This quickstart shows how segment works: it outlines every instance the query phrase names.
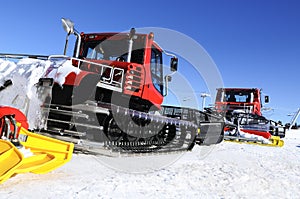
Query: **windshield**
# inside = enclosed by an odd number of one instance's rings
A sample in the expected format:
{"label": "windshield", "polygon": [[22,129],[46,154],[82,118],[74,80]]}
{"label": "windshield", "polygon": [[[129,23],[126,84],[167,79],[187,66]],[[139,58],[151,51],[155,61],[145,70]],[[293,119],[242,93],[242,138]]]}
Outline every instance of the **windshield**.
{"label": "windshield", "polygon": [[225,92],[224,101],[229,102],[249,102],[247,103],[253,102],[253,92],[245,91],[240,91],[236,92],[232,91],[227,91]]}
{"label": "windshield", "polygon": [[155,88],[162,94],[163,94],[163,77],[162,58],[162,54],[158,49],[153,46],[152,45],[151,53],[150,68],[151,66],[152,81]]}
{"label": "windshield", "polygon": [[[115,38],[114,36],[107,39],[99,40],[94,40],[88,41],[84,43],[84,48],[83,57],[87,58],[88,59],[98,60],[123,61],[127,61],[128,53],[129,42],[128,37],[119,37]],[[145,40],[142,38],[140,38],[136,37],[138,38],[133,40],[133,44],[131,58],[130,62],[141,64],[143,64],[144,60],[144,52]]]}

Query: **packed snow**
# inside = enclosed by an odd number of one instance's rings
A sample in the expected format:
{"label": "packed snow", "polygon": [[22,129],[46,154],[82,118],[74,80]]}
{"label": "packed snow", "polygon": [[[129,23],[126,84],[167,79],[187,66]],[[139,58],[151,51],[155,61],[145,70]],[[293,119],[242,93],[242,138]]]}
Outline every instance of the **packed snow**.
{"label": "packed snow", "polygon": [[63,85],[66,76],[73,72],[77,74],[81,71],[77,68],[72,66],[71,61],[61,56],[59,57],[53,57],[48,60],[43,60],[28,58],[21,59],[16,61],[0,59],[0,85],[1,87],[6,80],[13,80],[12,85],[8,87],[0,92],[0,105],[5,106],[11,106],[20,109],[24,113],[25,113],[29,121],[29,125],[32,129],[37,128],[41,128],[44,124],[43,120],[43,116],[40,109],[35,108],[41,106],[46,100],[38,96],[36,84],[38,83],[40,78],[51,78],[60,85]]}
{"label": "packed snow", "polygon": [[[109,167],[104,164],[107,159],[100,156],[78,154],[74,154],[72,160],[62,167],[47,174],[20,174],[10,179],[0,186],[0,192],[1,198],[62,198],[300,198],[300,130],[288,131],[284,147],[271,147],[225,142],[210,147],[196,146],[192,152],[187,152],[170,165],[166,165],[151,172],[137,172],[120,170],[121,164],[117,168]],[[159,164],[167,159],[170,155],[153,156],[146,157],[150,160],[154,160]],[[135,163],[144,157],[135,156],[123,161],[128,161],[135,168]],[[128,165],[123,166],[128,169]]]}
{"label": "packed snow", "polygon": [[[287,131],[284,147],[271,147],[225,142],[212,146],[195,146],[192,151],[182,154],[172,154],[125,157],[112,157],[81,154],[73,154],[72,160],[65,165],[47,174],[37,174],[27,173],[17,175],[0,185],[0,197],[13,199],[24,198],[135,198],[270,198],[300,198],[300,130]],[[36,97],[33,90],[38,78],[42,76],[54,77],[57,82],[62,85],[69,69],[70,63],[65,61],[59,62],[26,59],[16,63],[5,60],[0,60],[0,86],[8,77],[13,79],[13,85],[0,92],[1,105],[12,105],[24,111],[24,103],[29,100],[34,101]],[[27,115],[34,115],[36,110],[28,108]],[[72,66],[72,72],[78,73],[77,69]]]}

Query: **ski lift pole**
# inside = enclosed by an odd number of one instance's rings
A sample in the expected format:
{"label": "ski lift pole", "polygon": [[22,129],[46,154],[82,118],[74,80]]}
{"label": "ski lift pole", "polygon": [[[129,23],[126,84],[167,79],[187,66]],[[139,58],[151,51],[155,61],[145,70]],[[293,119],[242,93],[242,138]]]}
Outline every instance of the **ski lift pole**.
{"label": "ski lift pole", "polygon": [[300,114],[300,108],[298,108],[297,113],[296,111],[292,118],[290,124],[289,129],[290,131],[292,127],[296,121]]}

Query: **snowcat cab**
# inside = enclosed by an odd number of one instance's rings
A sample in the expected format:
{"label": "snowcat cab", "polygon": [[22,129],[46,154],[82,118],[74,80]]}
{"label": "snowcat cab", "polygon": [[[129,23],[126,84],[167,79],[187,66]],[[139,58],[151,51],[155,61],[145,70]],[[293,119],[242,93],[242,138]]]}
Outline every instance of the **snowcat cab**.
{"label": "snowcat cab", "polygon": [[[245,112],[246,113],[250,113],[262,116],[261,111],[262,106],[261,99],[261,90],[256,88],[218,88],[217,91],[217,95],[215,103],[216,109],[221,112],[230,112],[230,113],[234,110],[241,110]],[[265,100],[265,103],[268,103],[268,100]],[[268,99],[268,95],[264,98]]]}
{"label": "snowcat cab", "polygon": [[[154,42],[154,35],[152,32],[148,34],[136,34],[133,27],[129,33],[92,33],[90,34],[80,33],[75,30],[71,21],[67,19],[62,19],[64,27],[68,35],[72,33],[76,35],[77,39],[74,54],[73,64],[81,70],[81,78],[90,75],[91,72],[98,75],[99,81],[97,84],[96,100],[108,103],[111,103],[113,91],[118,105],[126,106],[130,100],[128,107],[136,110],[147,111],[152,107],[152,109],[160,109],[166,88],[164,82],[170,79],[168,75],[164,77],[163,70],[163,53],[173,57],[170,62],[171,66],[170,70],[175,72],[177,69],[177,64],[178,60],[175,55],[169,54],[160,48],[158,44]],[[72,77],[67,77],[66,85],[74,86],[72,81],[68,81],[69,78],[72,79]],[[64,54],[68,46],[66,41]],[[88,97],[90,94],[84,94]]]}

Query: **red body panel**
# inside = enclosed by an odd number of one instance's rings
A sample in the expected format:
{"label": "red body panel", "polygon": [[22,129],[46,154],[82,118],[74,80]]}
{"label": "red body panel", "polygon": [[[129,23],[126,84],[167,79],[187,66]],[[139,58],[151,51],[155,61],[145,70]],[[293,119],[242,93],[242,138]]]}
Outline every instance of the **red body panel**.
{"label": "red body panel", "polygon": [[152,80],[150,67],[151,51],[152,45],[154,45],[157,49],[161,49],[154,43],[153,42],[153,38],[146,37],[146,45],[144,61],[145,75],[145,82],[143,87],[143,91],[142,98],[151,102],[160,109],[160,107],[163,101],[163,97],[161,93],[160,94],[154,86]]}
{"label": "red body panel", "polygon": [[272,135],[268,132],[264,131],[260,131],[247,129],[240,129],[243,131],[247,133],[256,135],[261,136],[267,139],[270,139]]}
{"label": "red body panel", "polygon": [[[222,88],[220,89],[216,89],[218,90],[216,99],[215,104],[216,109],[221,112],[225,112],[228,110],[242,110],[246,108],[244,107],[251,107],[251,113],[257,115],[262,115],[261,110],[261,100],[260,91],[259,89],[245,88]],[[226,99],[222,99],[222,95],[224,98],[224,93],[226,93],[227,92],[234,92],[236,93],[241,92],[245,94],[249,93],[248,94],[252,93],[253,95],[253,101],[251,102],[239,102],[227,101]]]}
{"label": "red body panel", "polygon": [[[256,130],[245,129],[241,128],[242,131],[250,134],[261,136],[267,139],[270,139],[272,135],[268,132],[264,131],[260,131]],[[225,127],[224,130],[225,131],[229,131],[230,129],[229,127]]]}
{"label": "red body panel", "polygon": [[[0,118],[4,117],[6,115],[14,115],[15,120],[21,124],[21,126],[25,128],[26,129],[28,129],[29,126],[27,120],[26,116],[19,110],[15,108],[6,106],[0,106]],[[2,124],[0,127],[0,134],[2,131]],[[15,129],[14,128],[11,123],[11,129]]]}
{"label": "red body panel", "polygon": [[[159,108],[163,101],[163,97],[161,93],[157,90],[153,84],[151,73],[150,65],[151,55],[151,50],[154,45],[157,50],[162,51],[153,41],[153,37],[146,34],[136,34],[139,35],[140,42],[145,40],[144,46],[142,47],[144,55],[143,59],[143,63],[132,63],[117,61],[113,61],[101,59],[97,60],[91,59],[86,59],[84,52],[84,43],[87,42],[96,41],[106,39],[117,40],[121,38],[128,38],[128,34],[122,33],[103,33],[87,34],[81,33],[81,37],[82,43],[80,51],[79,56],[88,61],[115,67],[115,68],[119,68],[124,69],[125,74],[124,83],[123,94],[131,96],[135,96],[149,102]],[[93,68],[92,64],[86,64],[86,67],[81,67],[82,71],[77,75],[74,73],[69,74],[66,78],[65,85],[73,85],[78,86],[84,77],[90,73],[99,73],[96,68]],[[139,81],[134,83],[139,86],[127,90],[128,87],[132,87],[130,83],[135,80],[133,80],[128,77],[132,76],[131,70],[136,70],[134,69],[139,68]]]}
{"label": "red body panel", "polygon": [[85,77],[89,74],[93,74],[90,72],[86,71],[82,71],[78,74],[77,74],[74,72],[72,72],[68,75],[67,75],[65,79],[65,83],[63,84],[67,85],[78,86],[84,77]]}

